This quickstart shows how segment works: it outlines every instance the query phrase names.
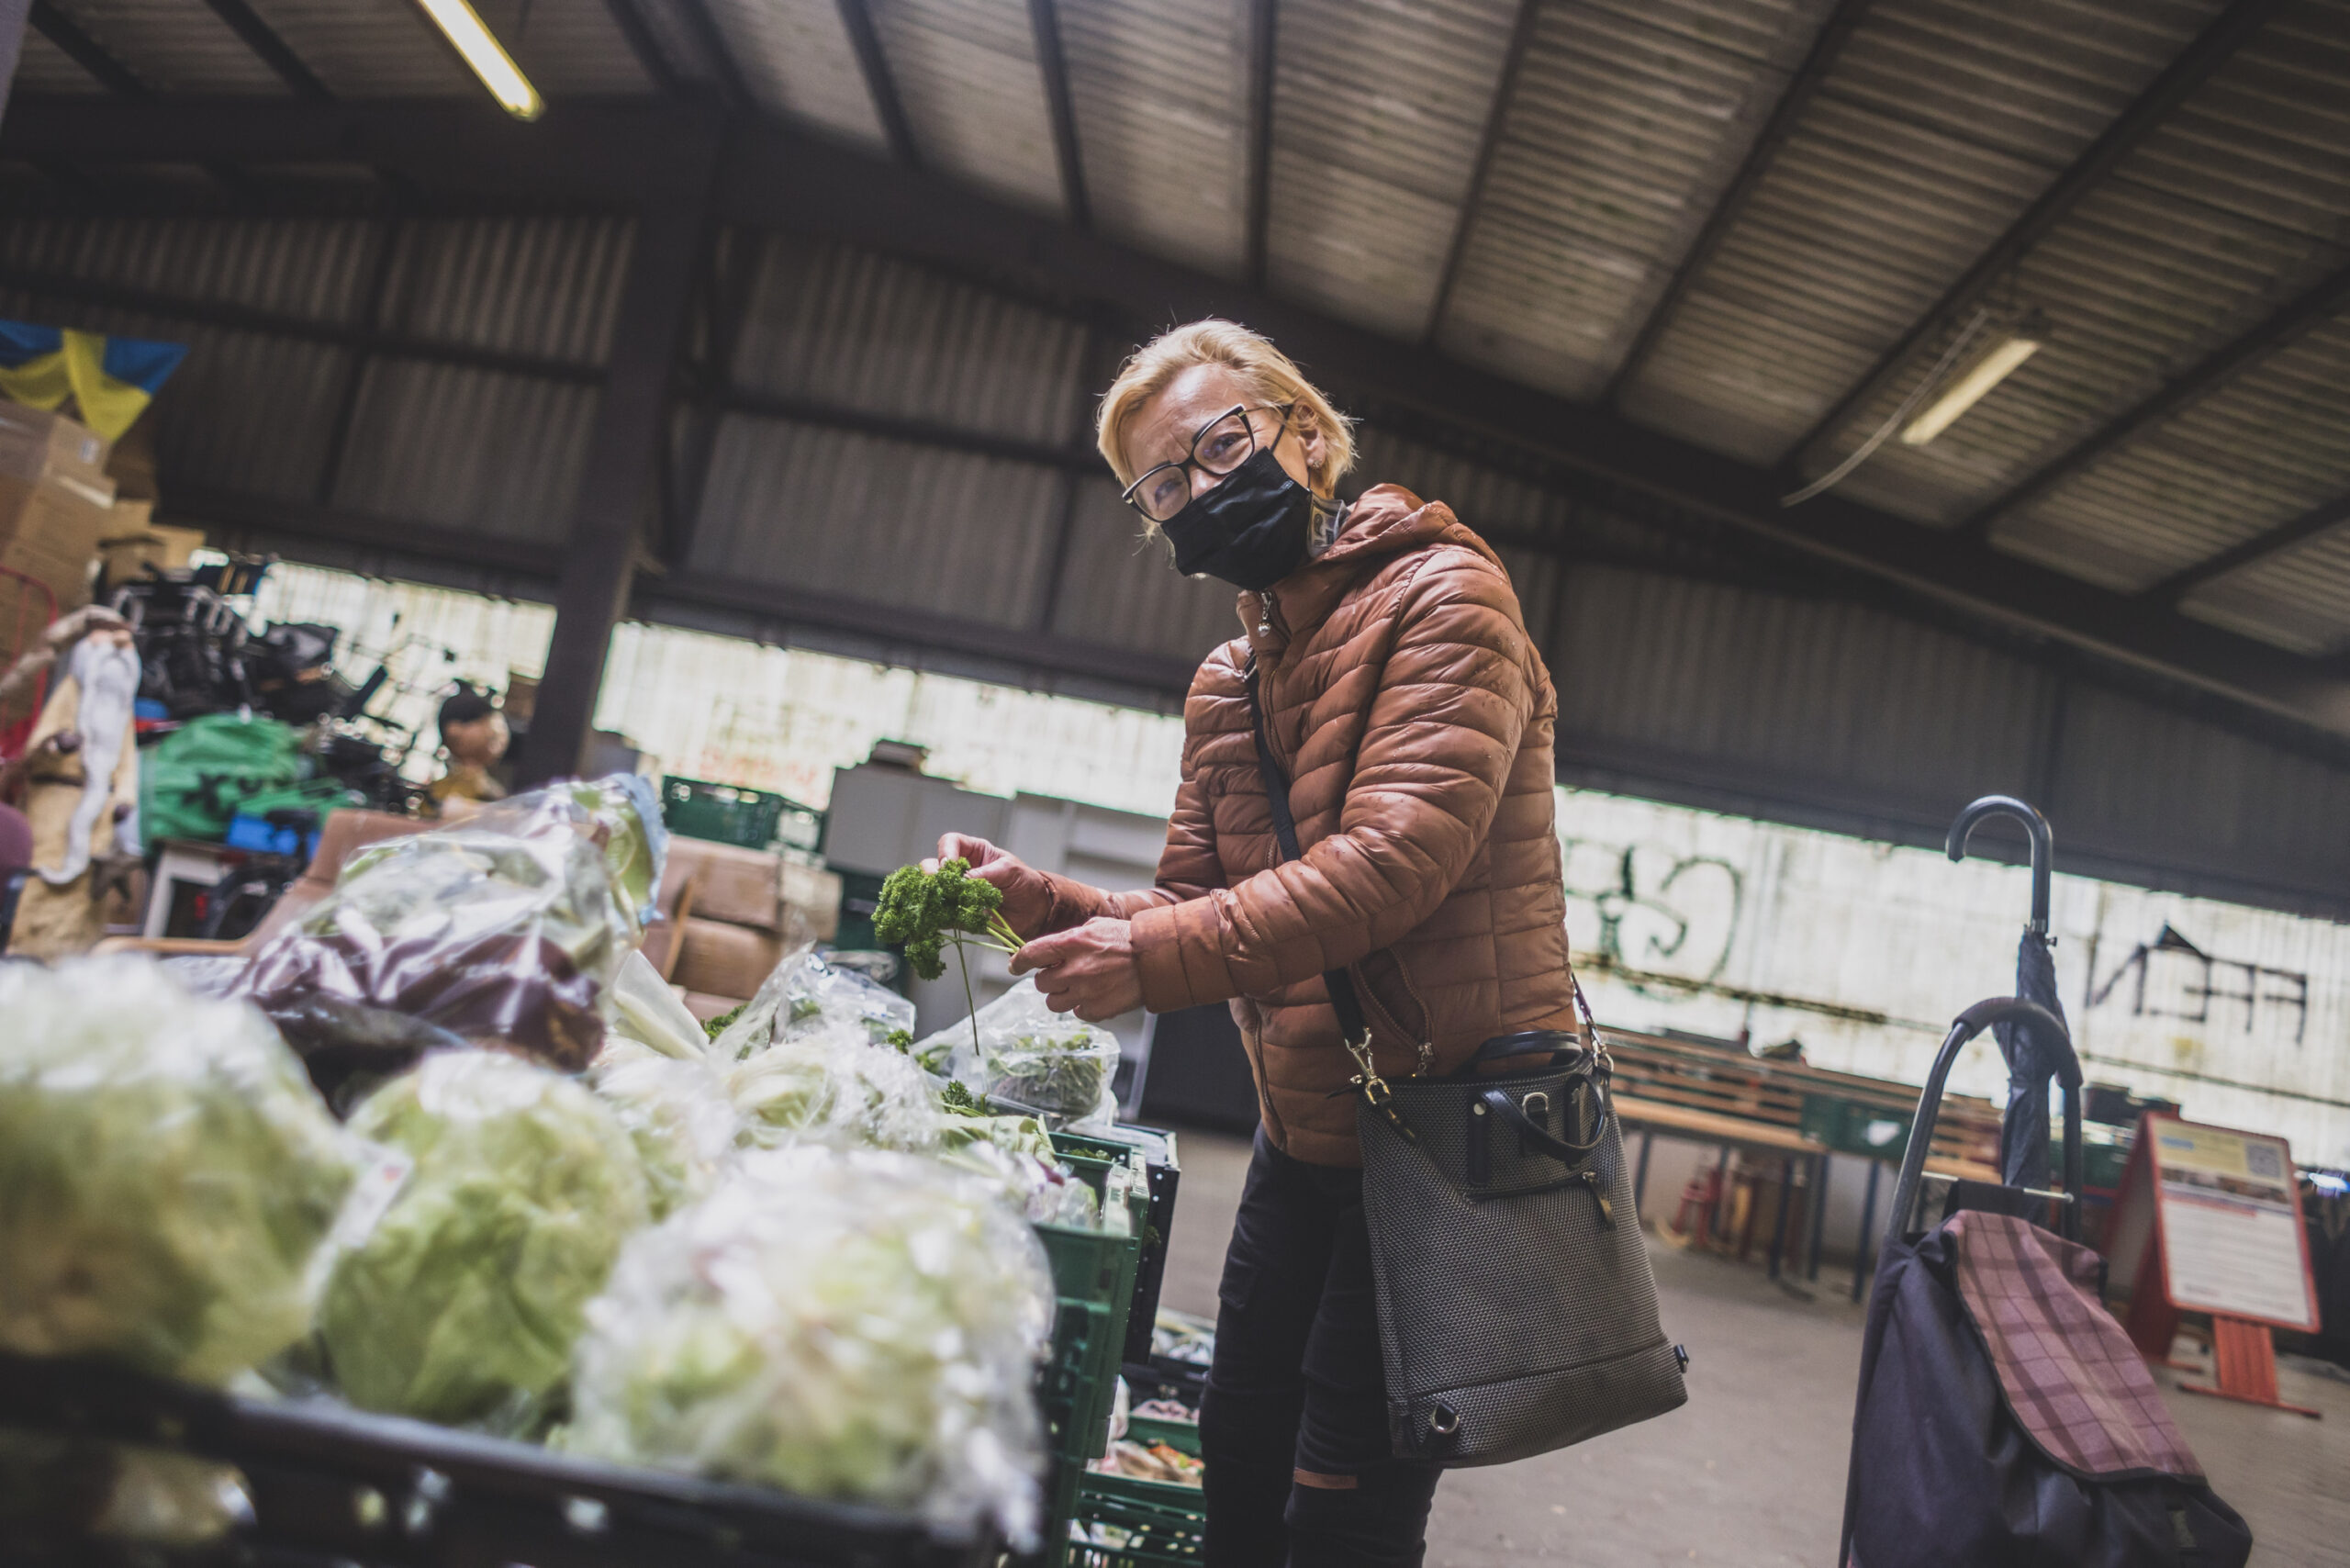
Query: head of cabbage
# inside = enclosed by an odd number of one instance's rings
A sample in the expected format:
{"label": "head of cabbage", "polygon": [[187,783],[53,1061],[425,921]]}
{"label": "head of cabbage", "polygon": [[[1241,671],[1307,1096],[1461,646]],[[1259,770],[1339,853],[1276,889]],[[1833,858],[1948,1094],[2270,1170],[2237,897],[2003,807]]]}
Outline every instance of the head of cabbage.
{"label": "head of cabbage", "polygon": [[746,1156],[713,1194],[629,1244],[579,1345],[568,1446],[595,1456],[773,1485],[799,1494],[918,1511],[936,1523],[965,1528],[985,1513],[1016,1540],[1034,1541],[1042,1439],[1030,1385],[1053,1313],[1051,1279],[1035,1232],[991,1193],[924,1157],[807,1145]]}
{"label": "head of cabbage", "polygon": [[149,1372],[214,1383],[272,1355],[308,1331],[315,1298],[316,1263],[365,1163],[365,1151],[337,1125],[278,1033],[247,1003],[194,998],[150,958],[122,957],[68,961],[55,968],[0,966],[0,1347],[34,1355],[97,1355]]}
{"label": "head of cabbage", "polygon": [[379,1088],[352,1116],[352,1131],[404,1151],[415,1162],[407,1182],[364,1241],[338,1259],[319,1312],[319,1340],[335,1383],[352,1402],[369,1409],[520,1433],[542,1423],[560,1392],[586,1303],[602,1287],[624,1240],[650,1219],[645,1179],[632,1141],[610,1109],[582,1084],[517,1058],[486,1050],[430,1055],[416,1070]]}
{"label": "head of cabbage", "polygon": [[809,1137],[901,1150],[928,1150],[938,1146],[944,1120],[931,1081],[912,1060],[890,1047],[866,1044],[862,1028],[850,1024],[775,1045],[726,1070],[727,1091],[743,1122],[742,1142],[767,1148]]}

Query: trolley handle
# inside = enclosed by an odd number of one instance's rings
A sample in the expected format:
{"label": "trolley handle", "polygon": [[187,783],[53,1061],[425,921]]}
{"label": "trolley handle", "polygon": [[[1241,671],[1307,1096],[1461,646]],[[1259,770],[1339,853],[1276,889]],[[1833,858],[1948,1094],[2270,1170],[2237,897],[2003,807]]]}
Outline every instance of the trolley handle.
{"label": "trolley handle", "polygon": [[2076,1200],[2063,1205],[2061,1225],[2065,1239],[2077,1241],[2083,1171],[2081,1117],[2082,1071],[2065,1024],[2046,1008],[2018,997],[1999,997],[1978,1002],[1957,1016],[1940,1047],[1919,1102],[1911,1133],[1900,1169],[1880,1259],[1901,1241],[1916,1203],[1946,1081],[1959,1051],[1983,1030],[1996,1024],[2016,1023],[2030,1030],[2055,1064],[2056,1076],[2065,1090],[2063,1140],[2064,1185]]}

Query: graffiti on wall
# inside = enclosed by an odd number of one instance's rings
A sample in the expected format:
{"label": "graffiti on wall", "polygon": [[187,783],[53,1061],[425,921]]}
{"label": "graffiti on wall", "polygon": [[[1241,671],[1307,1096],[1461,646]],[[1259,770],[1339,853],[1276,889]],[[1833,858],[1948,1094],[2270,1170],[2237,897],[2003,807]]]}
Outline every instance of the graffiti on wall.
{"label": "graffiti on wall", "polygon": [[2088,1004],[2093,1009],[2102,1006],[2128,981],[2125,998],[2132,1016],[2166,1018],[2197,1024],[2226,1025],[2241,1012],[2243,1032],[2252,1034],[2259,1022],[2289,1013],[2294,1045],[2301,1045],[2306,1027],[2310,996],[2310,975],[2244,960],[2217,958],[2208,955],[2165,923],[2154,942],[2139,944],[2099,984],[2093,982]]}
{"label": "graffiti on wall", "polygon": [[1655,844],[1617,845],[1569,837],[1561,845],[1571,924],[1575,924],[1574,905],[1583,904],[1597,914],[1597,936],[1591,947],[1614,969],[1700,985],[1718,980],[1729,961],[1745,892],[1739,869],[1718,857],[1683,855]]}

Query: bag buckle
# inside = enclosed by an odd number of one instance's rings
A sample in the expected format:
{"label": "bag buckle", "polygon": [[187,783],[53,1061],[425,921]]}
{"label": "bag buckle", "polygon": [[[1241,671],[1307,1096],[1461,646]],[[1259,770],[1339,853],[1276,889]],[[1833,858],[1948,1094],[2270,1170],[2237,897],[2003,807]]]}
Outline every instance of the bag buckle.
{"label": "bag buckle", "polygon": [[1367,1104],[1378,1112],[1406,1143],[1416,1146],[1420,1141],[1416,1133],[1404,1118],[1394,1104],[1391,1087],[1377,1072],[1373,1060],[1369,1033],[1367,1029],[1359,1038],[1345,1039],[1346,1047],[1361,1070],[1350,1081],[1352,1086],[1360,1091]]}

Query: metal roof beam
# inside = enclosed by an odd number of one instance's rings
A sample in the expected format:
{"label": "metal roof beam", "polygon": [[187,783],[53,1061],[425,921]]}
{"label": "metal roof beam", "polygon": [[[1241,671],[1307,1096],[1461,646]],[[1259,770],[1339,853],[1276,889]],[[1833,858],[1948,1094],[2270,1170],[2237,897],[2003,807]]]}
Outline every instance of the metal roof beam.
{"label": "metal roof beam", "polygon": [[1248,0],[1248,33],[1244,248],[1244,273],[1251,286],[1262,289],[1266,284],[1269,263],[1271,147],[1274,123],[1278,0]]}
{"label": "metal roof beam", "polygon": [[0,0],[0,118],[5,117],[11,85],[16,74],[29,9],[28,0]]}
{"label": "metal roof beam", "polygon": [[678,10],[698,48],[707,57],[721,107],[730,114],[747,115],[755,113],[758,107],[736,62],[723,33],[710,12],[705,0],[677,0]]}
{"label": "metal roof beam", "polygon": [[1815,449],[1832,440],[1851,419],[1866,409],[1904,372],[1930,338],[1955,324],[1991,296],[2025,255],[2067,218],[2132,152],[2168,119],[2171,114],[2256,34],[2278,8],[2280,0],[2234,0],[2078,157],[1809,431],[1790,446],[1784,459],[1804,466],[1817,456]]}
{"label": "metal roof beam", "polygon": [[124,98],[146,99],[153,97],[152,88],[74,22],[50,0],[31,0],[28,15],[29,25],[114,95]]}
{"label": "metal roof beam", "polygon": [[645,76],[661,94],[675,96],[684,90],[684,81],[667,57],[638,6],[638,0],[605,0],[605,8]]}
{"label": "metal roof beam", "polygon": [[847,34],[892,158],[909,169],[919,169],[923,163],[914,134],[867,0],[837,0],[837,10]]}
{"label": "metal roof beam", "polygon": [[2192,589],[2316,536],[2350,521],[2350,493],[2344,493],[2323,502],[2295,518],[2256,534],[2196,564],[2180,570],[2144,589],[2140,596],[2150,601],[2176,607]]}
{"label": "metal roof beam", "polygon": [[1424,347],[1433,347],[1448,308],[1499,145],[1505,119],[1528,51],[1542,0],[1520,0],[1504,62],[1446,257],[1421,340]]}
{"label": "metal roof beam", "polygon": [[268,66],[296,96],[315,100],[330,99],[333,95],[283,39],[252,8],[247,0],[203,0],[209,8],[263,63]]}
{"label": "metal roof beam", "polygon": [[1737,171],[1678,264],[1603,391],[1600,401],[1615,407],[1646,364],[1696,279],[1716,254],[1822,85],[1868,10],[1871,0],[1839,0]]}
{"label": "metal roof beam", "polygon": [[1953,532],[1974,542],[1986,541],[1998,521],[2040,500],[2108,454],[2124,447],[2210,395],[2269,355],[2350,308],[2350,265],[2344,265],[2241,336],[2221,346],[2197,364],[1975,512]]}
{"label": "metal roof beam", "polygon": [[[784,127],[761,126],[734,136],[721,173],[717,211],[725,219],[780,231],[812,233],[1066,299],[1091,300],[1136,323],[1225,314],[1263,329],[1319,378],[1658,505],[1683,527],[1726,527],[1841,564],[1987,620],[2061,638],[2308,726],[2350,734],[2350,686],[2318,663],[1995,550],[1978,538],[1925,527],[1831,493],[1793,514],[1779,507],[1775,473],[1380,335],[1232,280],[1216,277]],[[0,157],[75,156],[88,162],[241,155],[259,162],[385,161],[409,170],[425,187],[503,188],[519,203],[586,191],[596,181],[616,204],[673,169],[692,129],[687,110],[632,106],[553,107],[539,124],[517,129],[487,105],[397,106],[90,104],[20,102],[0,130]]]}
{"label": "metal roof beam", "polygon": [[1091,218],[1057,0],[1027,0],[1034,46],[1044,86],[1067,217],[1076,228],[1091,229]]}

